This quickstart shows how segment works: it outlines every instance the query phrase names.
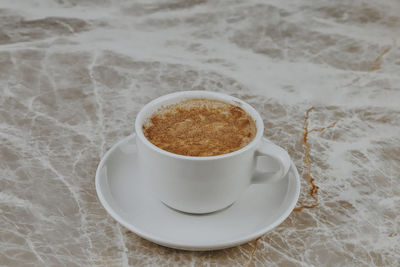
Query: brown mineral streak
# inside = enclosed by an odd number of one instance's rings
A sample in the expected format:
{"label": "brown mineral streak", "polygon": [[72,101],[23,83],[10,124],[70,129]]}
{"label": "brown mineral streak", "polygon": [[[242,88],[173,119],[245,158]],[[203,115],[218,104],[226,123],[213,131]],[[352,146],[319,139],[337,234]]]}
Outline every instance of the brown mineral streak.
{"label": "brown mineral streak", "polygon": [[378,70],[381,68],[382,64],[382,59],[384,55],[388,53],[391,49],[393,47],[389,46],[391,47],[388,47],[375,59],[374,64],[369,70],[369,71],[373,71]]}
{"label": "brown mineral streak", "polygon": [[254,255],[257,249],[258,243],[258,242],[262,237],[262,236],[252,241],[252,243],[253,247],[250,253],[248,263],[247,261],[246,267],[249,267],[254,257]]}
{"label": "brown mineral streak", "polygon": [[303,144],[305,148],[305,152],[303,160],[304,164],[305,162],[307,172],[306,175],[311,186],[310,190],[309,191],[309,195],[314,201],[314,203],[310,205],[301,205],[300,207],[296,207],[293,211],[301,211],[304,209],[310,209],[315,207],[319,205],[317,195],[319,188],[315,183],[314,184],[315,179],[311,174],[311,163],[309,159],[309,156],[311,148],[308,142],[308,134],[312,132],[321,132],[329,128],[333,128],[336,124],[338,122],[333,122],[333,123],[325,127],[319,128],[315,128],[310,130],[308,129],[309,123],[309,116],[310,112],[315,108],[313,106],[306,111],[303,129],[304,129],[303,142]]}
{"label": "brown mineral streak", "polygon": [[344,87],[348,87],[358,82],[361,78],[362,77],[357,77],[355,78],[349,83],[345,85],[344,86]]}
{"label": "brown mineral streak", "polygon": [[[387,54],[392,48],[397,46],[397,42],[395,40],[393,46],[390,46],[388,47],[384,50],[382,52],[374,61],[372,66],[370,67],[368,71],[371,72],[377,70],[379,70],[382,66],[383,61],[382,63],[383,56]],[[355,84],[356,83],[361,80],[361,76],[354,78],[351,82],[345,85],[344,86],[344,87],[348,87]]]}

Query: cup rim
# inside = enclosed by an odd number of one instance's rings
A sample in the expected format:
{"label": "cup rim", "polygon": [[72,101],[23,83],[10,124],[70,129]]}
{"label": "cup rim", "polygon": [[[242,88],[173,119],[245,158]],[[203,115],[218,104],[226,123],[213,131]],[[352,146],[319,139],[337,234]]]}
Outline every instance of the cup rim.
{"label": "cup rim", "polygon": [[[255,146],[261,139],[263,135],[264,129],[263,121],[260,115],[251,105],[240,99],[226,94],[210,91],[192,90],[194,91],[183,91],[167,94],[154,99],[141,108],[136,117],[135,124],[135,128],[136,136],[149,148],[166,156],[178,159],[198,161],[217,160],[232,157],[248,150]],[[212,156],[187,156],[174,153],[161,149],[149,141],[144,135],[142,128],[143,122],[150,116],[145,116],[149,109],[157,109],[163,106],[162,103],[179,98],[176,103],[184,100],[197,97],[200,98],[204,98],[215,99],[238,105],[242,108],[255,120],[257,131],[256,135],[250,143],[239,149],[229,153]]]}

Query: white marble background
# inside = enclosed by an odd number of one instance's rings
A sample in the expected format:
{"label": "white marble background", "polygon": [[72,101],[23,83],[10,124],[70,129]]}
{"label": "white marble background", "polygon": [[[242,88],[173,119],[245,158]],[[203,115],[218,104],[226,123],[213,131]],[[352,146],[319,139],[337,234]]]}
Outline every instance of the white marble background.
{"label": "white marble background", "polygon": [[[0,0],[0,266],[146,266],[150,265],[305,266],[400,266],[400,250],[400,2],[396,0],[378,1],[212,1],[196,0],[190,1]],[[155,245],[138,237],[111,219],[99,203],[94,186],[95,170],[102,155],[116,142],[133,131],[133,121],[139,109],[151,99],[170,92],[193,89],[219,91],[237,96],[250,103],[261,112],[266,126],[265,135],[288,150],[302,176],[302,191],[297,210],[279,227],[259,240],[239,247],[215,252],[184,252]],[[309,193],[311,177],[319,189],[314,200]],[[311,209],[300,209],[301,205],[312,205],[320,204]]]}

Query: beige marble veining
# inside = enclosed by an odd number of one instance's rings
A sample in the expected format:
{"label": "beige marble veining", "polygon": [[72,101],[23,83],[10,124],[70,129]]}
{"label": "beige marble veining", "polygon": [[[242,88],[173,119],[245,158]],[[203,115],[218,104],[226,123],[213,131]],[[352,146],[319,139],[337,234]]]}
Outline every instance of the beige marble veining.
{"label": "beige marble veining", "polygon": [[[2,0],[0,8],[0,265],[9,266],[259,266],[400,266],[400,39],[400,4],[397,0],[379,1],[213,1],[195,0],[191,1],[45,0]],[[260,239],[238,247],[214,252],[188,252],[165,248],[142,239],[115,222],[102,207],[97,198],[94,183],[95,170],[102,155],[116,142],[134,131],[133,124],[136,114],[145,103],[158,96],[176,91],[193,89],[219,91],[239,97],[253,105],[264,118],[266,136],[289,151],[302,177],[302,190],[297,208],[284,223]]]}

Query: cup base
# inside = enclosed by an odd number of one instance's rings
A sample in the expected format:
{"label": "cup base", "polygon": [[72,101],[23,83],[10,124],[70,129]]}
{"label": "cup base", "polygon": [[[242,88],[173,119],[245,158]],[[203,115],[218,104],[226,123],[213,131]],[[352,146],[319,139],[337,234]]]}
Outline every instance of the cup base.
{"label": "cup base", "polygon": [[212,211],[198,212],[185,211],[177,209],[160,200],[160,202],[170,209],[176,212],[177,212],[190,215],[207,215],[224,211],[225,210],[232,206],[235,202],[232,203],[222,208],[218,209]]}

